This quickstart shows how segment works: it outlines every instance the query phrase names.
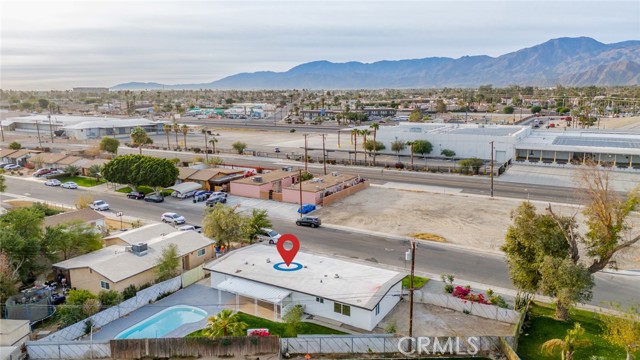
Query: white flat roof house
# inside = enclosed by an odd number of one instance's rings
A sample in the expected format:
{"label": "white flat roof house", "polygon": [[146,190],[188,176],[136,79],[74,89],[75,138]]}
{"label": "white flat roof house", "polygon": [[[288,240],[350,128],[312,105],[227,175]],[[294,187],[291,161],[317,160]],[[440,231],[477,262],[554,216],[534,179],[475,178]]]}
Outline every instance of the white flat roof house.
{"label": "white flat roof house", "polygon": [[[281,319],[291,306],[302,305],[305,313],[371,331],[394,307],[400,300],[402,289],[401,281],[407,275],[399,272],[300,251],[293,261],[302,267],[296,271],[278,271],[273,265],[283,262],[275,246],[256,244],[232,252],[205,265],[204,269],[211,272],[211,287],[218,290],[218,303],[221,303],[221,290],[236,294],[236,309],[243,307],[256,314],[272,313],[274,319]],[[281,263],[283,270],[288,268]]]}

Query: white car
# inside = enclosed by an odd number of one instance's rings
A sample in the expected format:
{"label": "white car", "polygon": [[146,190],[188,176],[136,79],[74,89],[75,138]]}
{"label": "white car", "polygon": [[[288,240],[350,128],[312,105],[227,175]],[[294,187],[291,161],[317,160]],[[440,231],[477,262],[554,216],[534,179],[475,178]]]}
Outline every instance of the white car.
{"label": "white car", "polygon": [[165,213],[161,215],[161,220],[166,223],[171,223],[177,225],[184,224],[187,220],[182,216],[176,213]]}
{"label": "white car", "polygon": [[6,166],[5,165],[4,169],[9,171],[12,170],[17,170],[21,168],[21,166],[19,165],[11,164]]}
{"label": "white car", "polygon": [[70,181],[62,184],[61,187],[67,189],[77,189],[78,187],[78,186],[75,182],[71,181]]}
{"label": "white car", "polygon": [[90,205],[90,208],[94,210],[101,211],[105,211],[110,209],[109,204],[102,200],[95,200],[97,201],[93,201]]}
{"label": "white car", "polygon": [[279,233],[272,229],[266,228],[262,228],[256,238],[259,241],[268,241],[269,244],[277,244],[278,240],[281,236]]}
{"label": "white car", "polygon": [[60,186],[61,184],[61,182],[57,179],[49,179],[44,183],[46,187],[47,186]]}

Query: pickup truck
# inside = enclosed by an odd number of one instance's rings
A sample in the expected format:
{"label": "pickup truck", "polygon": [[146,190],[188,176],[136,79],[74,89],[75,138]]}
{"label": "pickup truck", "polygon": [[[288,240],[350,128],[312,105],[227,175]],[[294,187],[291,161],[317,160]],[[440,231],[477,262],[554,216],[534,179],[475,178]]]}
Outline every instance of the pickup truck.
{"label": "pickup truck", "polygon": [[93,201],[90,205],[90,208],[94,210],[101,211],[105,211],[110,209],[109,204],[102,200],[95,200],[97,201]]}
{"label": "pickup truck", "polygon": [[202,228],[201,226],[193,225],[185,225],[178,228],[181,231],[194,231],[198,233],[202,233]]}

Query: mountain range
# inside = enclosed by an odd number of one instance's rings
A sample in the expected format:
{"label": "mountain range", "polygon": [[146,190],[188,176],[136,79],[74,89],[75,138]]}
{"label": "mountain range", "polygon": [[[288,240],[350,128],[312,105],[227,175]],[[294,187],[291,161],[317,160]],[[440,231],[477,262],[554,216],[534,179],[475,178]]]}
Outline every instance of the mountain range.
{"label": "mountain range", "polygon": [[298,65],[285,72],[264,71],[251,73],[241,73],[208,83],[171,85],[156,83],[129,82],[113,86],[111,90],[124,90],[145,89],[149,90],[172,89],[178,90],[197,89],[292,89],[296,88],[315,89],[347,89],[473,87],[490,84],[496,87],[512,85],[541,86],[552,86],[559,84],[566,86],[591,86],[640,85],[640,39],[609,44],[605,44],[588,37],[553,39],[538,45],[495,57],[485,55],[465,56],[459,58],[437,57],[393,61],[385,60],[372,63],[351,62],[337,63],[321,60]]}

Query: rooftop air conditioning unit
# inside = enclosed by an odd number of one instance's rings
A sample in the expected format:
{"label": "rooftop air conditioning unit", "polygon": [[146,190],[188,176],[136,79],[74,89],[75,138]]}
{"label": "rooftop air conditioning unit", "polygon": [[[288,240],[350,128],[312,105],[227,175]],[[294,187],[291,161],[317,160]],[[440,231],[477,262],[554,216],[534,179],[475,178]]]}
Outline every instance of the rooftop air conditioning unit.
{"label": "rooftop air conditioning unit", "polygon": [[136,245],[132,245],[132,251],[135,255],[139,256],[143,256],[147,254],[148,252],[148,247],[146,243],[139,243]]}
{"label": "rooftop air conditioning unit", "polygon": [[253,178],[253,182],[260,183],[264,180],[263,179],[261,176],[254,176]]}
{"label": "rooftop air conditioning unit", "polygon": [[132,246],[125,246],[125,251],[128,252],[132,252]]}
{"label": "rooftop air conditioning unit", "polygon": [[334,277],[335,278],[339,278],[339,274],[335,274]]}

